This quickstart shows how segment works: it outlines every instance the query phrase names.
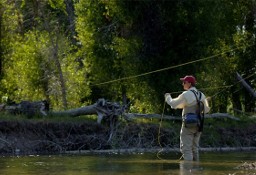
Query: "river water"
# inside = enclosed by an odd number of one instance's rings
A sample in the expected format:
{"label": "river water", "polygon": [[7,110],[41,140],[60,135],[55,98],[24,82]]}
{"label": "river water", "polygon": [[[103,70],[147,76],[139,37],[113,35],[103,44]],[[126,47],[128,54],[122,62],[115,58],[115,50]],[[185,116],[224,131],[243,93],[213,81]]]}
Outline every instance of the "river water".
{"label": "river water", "polygon": [[185,175],[189,174],[200,175],[245,175],[243,174],[252,175],[256,175],[256,170],[246,170],[238,169],[236,168],[246,162],[249,163],[256,162],[256,152],[236,152],[220,153],[222,152],[212,153],[207,152],[200,154],[200,161],[191,163],[191,162],[178,161],[180,155],[177,153],[163,153],[159,155],[155,153],[145,153],[123,154],[103,154],[55,155],[44,155],[14,156],[4,156],[0,157],[0,174],[3,175]]}

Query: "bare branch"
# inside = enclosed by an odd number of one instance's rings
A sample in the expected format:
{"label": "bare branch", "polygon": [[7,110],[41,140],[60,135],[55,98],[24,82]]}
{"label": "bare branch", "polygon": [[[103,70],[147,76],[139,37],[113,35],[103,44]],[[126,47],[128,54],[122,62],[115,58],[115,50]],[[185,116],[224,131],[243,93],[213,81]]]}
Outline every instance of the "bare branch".
{"label": "bare branch", "polygon": [[256,97],[256,93],[247,82],[243,79],[239,73],[236,73],[237,77],[237,78],[242,84],[248,92],[252,94],[255,99]]}

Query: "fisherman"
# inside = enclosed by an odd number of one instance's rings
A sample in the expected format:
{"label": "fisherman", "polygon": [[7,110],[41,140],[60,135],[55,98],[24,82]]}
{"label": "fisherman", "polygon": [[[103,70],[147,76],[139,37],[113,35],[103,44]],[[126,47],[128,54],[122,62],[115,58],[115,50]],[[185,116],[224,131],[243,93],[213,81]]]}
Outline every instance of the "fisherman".
{"label": "fisherman", "polygon": [[[172,98],[170,94],[171,93],[166,93],[165,96],[165,100],[172,108],[177,109],[183,109],[182,112],[182,125],[180,133],[180,150],[184,159],[190,161],[194,160],[195,161],[199,160],[199,142],[203,127],[203,116],[198,112],[199,102],[201,101],[204,108],[202,112],[204,113],[208,113],[210,109],[208,103],[208,102],[204,94],[196,89],[195,85],[196,81],[195,77],[191,75],[188,75],[183,78],[179,78],[182,82],[183,87],[185,91],[182,93],[176,98]],[[200,122],[191,127],[187,127],[191,125],[186,125],[186,117],[190,115],[195,116],[196,113],[199,121]]]}

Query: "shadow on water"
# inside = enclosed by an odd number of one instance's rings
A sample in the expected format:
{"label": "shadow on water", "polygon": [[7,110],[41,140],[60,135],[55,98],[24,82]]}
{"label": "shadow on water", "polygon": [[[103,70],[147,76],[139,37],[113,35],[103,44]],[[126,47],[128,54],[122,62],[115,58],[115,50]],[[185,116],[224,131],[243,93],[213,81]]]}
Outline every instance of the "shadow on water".
{"label": "shadow on water", "polygon": [[61,155],[39,156],[3,157],[0,158],[0,174],[17,175],[17,174],[28,175],[35,175],[33,174],[42,175],[90,175],[127,175],[185,175],[190,174],[201,175],[240,175],[245,174],[252,175],[256,175],[256,170],[246,170],[238,169],[237,167],[245,162],[256,162],[256,156],[255,152],[223,153],[201,153],[201,159],[197,162],[178,161],[179,155],[172,153],[164,153],[159,157],[155,154],[151,153],[129,154],[117,154],[71,155]]}

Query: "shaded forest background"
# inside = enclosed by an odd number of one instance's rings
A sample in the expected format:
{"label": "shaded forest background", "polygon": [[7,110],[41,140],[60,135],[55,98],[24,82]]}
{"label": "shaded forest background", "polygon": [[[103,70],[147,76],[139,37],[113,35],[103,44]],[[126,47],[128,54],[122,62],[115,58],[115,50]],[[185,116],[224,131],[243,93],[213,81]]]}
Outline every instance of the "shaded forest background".
{"label": "shaded forest background", "polygon": [[[244,89],[236,78],[236,72],[240,73],[247,82],[255,90],[256,56],[255,36],[256,32],[256,0],[250,0],[112,0],[0,0],[0,99],[2,103],[19,102],[23,100],[35,101],[44,99],[49,101],[52,110],[64,110],[88,105],[96,102],[99,97],[125,104],[130,103],[130,111],[141,113],[161,113],[164,103],[164,92],[171,92],[174,98],[183,90],[179,78],[189,74],[195,75],[198,81],[197,87],[212,98],[211,102],[212,112],[233,113],[238,111],[249,112],[255,112],[255,99]],[[168,108],[168,113],[174,114],[178,112]]]}

